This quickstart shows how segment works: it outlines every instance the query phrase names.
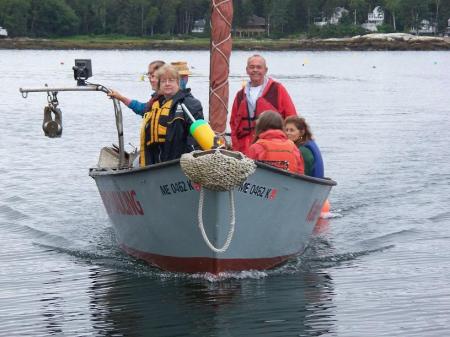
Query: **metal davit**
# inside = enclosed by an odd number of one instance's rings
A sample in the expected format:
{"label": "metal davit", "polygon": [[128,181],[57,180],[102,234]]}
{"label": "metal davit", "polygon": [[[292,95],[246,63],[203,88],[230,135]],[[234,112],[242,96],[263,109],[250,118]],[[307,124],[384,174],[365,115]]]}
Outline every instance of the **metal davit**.
{"label": "metal davit", "polygon": [[[43,92],[47,93],[47,97],[48,105],[44,109],[43,130],[46,136],[51,138],[60,137],[62,133],[62,112],[58,107],[57,93],[62,92],[74,92],[99,91],[108,94],[111,90],[100,84],[94,84],[86,81],[92,74],[91,60],[83,60],[77,59],[73,68],[74,72],[74,78],[77,82],[77,87],[50,87],[46,86],[41,88],[20,88],[19,90],[24,98],[27,98],[28,93]],[[128,166],[125,157],[123,130],[123,118],[120,103],[116,98],[112,98],[115,114],[115,119],[118,137],[119,149],[119,158],[118,169],[126,168]]]}

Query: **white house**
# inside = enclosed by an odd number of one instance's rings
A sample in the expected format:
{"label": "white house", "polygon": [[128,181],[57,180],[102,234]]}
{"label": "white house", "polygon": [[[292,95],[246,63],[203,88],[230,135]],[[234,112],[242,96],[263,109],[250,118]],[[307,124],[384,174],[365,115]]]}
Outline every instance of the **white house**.
{"label": "white house", "polygon": [[0,37],[7,37],[8,35],[7,30],[1,27],[0,28]]}
{"label": "white house", "polygon": [[193,33],[204,33],[205,29],[206,21],[205,19],[201,19],[199,20],[195,20],[193,26],[193,27],[191,31]]}
{"label": "white house", "polygon": [[378,26],[383,24],[384,20],[384,13],[383,9],[379,6],[376,6],[373,11],[372,13],[368,13],[368,23],[373,23]]}
{"label": "white house", "polygon": [[342,7],[336,7],[333,14],[332,15],[328,21],[326,17],[323,17],[315,18],[314,23],[317,26],[324,26],[328,24],[332,24],[335,25],[339,23],[340,19],[349,12],[348,10]]}
{"label": "white house", "polygon": [[332,24],[338,24],[341,18],[349,12],[347,9],[340,7],[336,7],[334,12],[331,17],[329,23]]}
{"label": "white house", "polygon": [[328,23],[327,18],[325,17],[318,17],[314,19],[314,25],[321,27],[327,25]]}
{"label": "white house", "polygon": [[430,34],[435,34],[436,32],[436,25],[429,22],[431,21],[427,20],[423,19],[425,20],[422,20],[418,26],[419,27],[412,27],[410,31],[411,33],[416,34],[423,34],[425,35]]}
{"label": "white house", "polygon": [[384,13],[383,9],[379,6],[376,6],[372,12],[368,14],[368,19],[366,23],[362,24],[362,27],[367,30],[370,31],[374,32],[378,31],[377,27],[383,24],[384,20]]}

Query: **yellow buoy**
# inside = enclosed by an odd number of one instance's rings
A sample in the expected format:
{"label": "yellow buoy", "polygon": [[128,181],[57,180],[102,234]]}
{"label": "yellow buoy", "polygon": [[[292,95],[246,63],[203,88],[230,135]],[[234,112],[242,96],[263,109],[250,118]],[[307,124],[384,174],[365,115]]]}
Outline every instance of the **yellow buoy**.
{"label": "yellow buoy", "polygon": [[191,124],[190,132],[193,137],[204,151],[213,148],[214,144],[215,134],[211,127],[205,120],[200,119]]}

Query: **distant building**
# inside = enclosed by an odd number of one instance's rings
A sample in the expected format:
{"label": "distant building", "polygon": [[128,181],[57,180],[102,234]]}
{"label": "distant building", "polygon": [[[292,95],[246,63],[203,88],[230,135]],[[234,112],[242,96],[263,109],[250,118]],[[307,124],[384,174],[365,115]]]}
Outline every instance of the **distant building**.
{"label": "distant building", "polygon": [[346,9],[342,7],[336,7],[334,12],[331,17],[329,21],[330,24],[334,24],[334,25],[338,24],[340,20],[343,16],[348,14],[349,11]]}
{"label": "distant building", "polygon": [[376,6],[373,11],[372,13],[368,13],[368,23],[373,23],[377,25],[378,26],[383,24],[384,20],[384,13],[383,9],[379,6]]}
{"label": "distant building", "polygon": [[450,19],[448,19],[448,25],[446,31],[446,36],[450,36]]}
{"label": "distant building", "polygon": [[238,27],[234,29],[235,36],[243,37],[247,36],[248,37],[256,35],[257,36],[265,35],[266,31],[266,21],[264,18],[254,15],[252,15],[247,21],[247,23],[242,27]]}
{"label": "distant building", "polygon": [[0,27],[0,37],[7,37],[8,35],[8,34],[7,30],[2,27]]}
{"label": "distant building", "polygon": [[328,18],[324,16],[315,18],[314,21],[314,25],[321,27],[326,25],[329,24],[337,25],[340,21],[343,16],[349,13],[350,12],[346,9],[342,7],[336,7],[333,13],[329,19],[328,21]]}
{"label": "distant building", "polygon": [[411,33],[419,35],[432,35],[436,33],[436,25],[427,20],[423,19],[425,20],[422,20],[418,26],[419,27],[412,27],[410,31]]}
{"label": "distant building", "polygon": [[321,27],[327,25],[328,23],[327,18],[325,17],[318,17],[314,18],[314,25]]}
{"label": "distant building", "polygon": [[363,28],[369,31],[374,32],[378,31],[377,27],[383,24],[384,22],[384,13],[383,9],[379,6],[376,6],[372,12],[368,14],[368,18],[367,22],[361,25]]}
{"label": "distant building", "polygon": [[205,29],[206,21],[205,19],[201,19],[199,20],[195,20],[193,26],[193,27],[191,31],[193,33],[204,33]]}

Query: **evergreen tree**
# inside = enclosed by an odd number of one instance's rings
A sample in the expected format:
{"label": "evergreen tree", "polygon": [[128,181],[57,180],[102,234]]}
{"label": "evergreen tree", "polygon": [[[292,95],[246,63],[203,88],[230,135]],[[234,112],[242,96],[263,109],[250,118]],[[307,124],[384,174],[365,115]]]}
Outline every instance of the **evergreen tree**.
{"label": "evergreen tree", "polygon": [[17,36],[28,36],[28,25],[29,15],[31,7],[31,0],[4,0],[0,2],[0,24],[8,30],[10,36],[14,37]]}
{"label": "evergreen tree", "polygon": [[32,35],[48,37],[65,36],[76,34],[78,29],[79,19],[72,8],[63,0],[33,0],[31,7],[31,16],[30,31]]}
{"label": "evergreen tree", "polygon": [[[190,34],[195,20],[202,19],[209,20],[211,0],[40,0],[0,0],[0,25],[6,28],[11,36],[50,37],[65,36],[77,34],[118,34],[132,36],[144,36],[158,34]],[[319,28],[313,25],[315,18],[331,17],[337,7],[343,7],[350,11],[349,16],[340,20],[340,26],[349,26],[356,25],[354,29],[367,20],[367,14],[377,6],[383,6],[387,23],[392,23],[393,30],[409,32],[411,28],[418,28],[423,18],[437,24],[440,32],[447,28],[447,21],[450,16],[450,0],[233,0],[234,8],[233,28],[246,26],[250,16],[255,15],[265,18],[268,36],[280,37]],[[344,31],[334,27],[335,32]],[[210,31],[207,23],[205,30]]]}

